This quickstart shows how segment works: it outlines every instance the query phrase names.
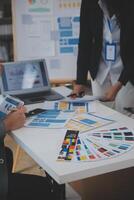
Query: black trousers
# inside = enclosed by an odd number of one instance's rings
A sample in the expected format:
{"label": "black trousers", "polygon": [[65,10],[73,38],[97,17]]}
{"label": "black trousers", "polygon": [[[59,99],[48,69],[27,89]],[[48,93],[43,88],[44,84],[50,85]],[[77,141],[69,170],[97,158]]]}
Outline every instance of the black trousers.
{"label": "black trousers", "polygon": [[8,148],[6,148],[7,165],[8,169],[8,196],[7,200],[48,200],[46,199],[50,200],[54,199],[51,192],[51,187],[46,177],[44,177],[33,175],[16,173],[12,173],[13,157],[13,155],[10,149]]}

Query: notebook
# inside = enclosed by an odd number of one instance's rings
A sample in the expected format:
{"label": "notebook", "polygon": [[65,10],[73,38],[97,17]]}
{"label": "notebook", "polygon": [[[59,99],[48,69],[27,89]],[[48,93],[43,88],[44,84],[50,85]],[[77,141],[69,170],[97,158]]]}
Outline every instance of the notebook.
{"label": "notebook", "polygon": [[12,62],[4,63],[3,66],[3,72],[1,78],[1,94],[4,96],[8,94],[18,98],[22,100],[26,104],[30,104],[35,103],[42,102],[46,100],[49,101],[63,99],[64,97],[60,94],[51,89],[50,81],[49,80],[47,68],[45,59],[38,59],[34,60],[29,60]]}

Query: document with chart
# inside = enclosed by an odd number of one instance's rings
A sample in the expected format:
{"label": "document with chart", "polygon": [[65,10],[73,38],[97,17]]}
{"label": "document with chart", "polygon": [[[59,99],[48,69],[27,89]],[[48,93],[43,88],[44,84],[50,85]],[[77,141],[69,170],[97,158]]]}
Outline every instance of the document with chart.
{"label": "document with chart", "polygon": [[47,110],[43,112],[34,116],[27,120],[27,122],[25,124],[26,127],[33,127],[37,128],[35,127],[46,128],[64,128],[66,124],[70,119],[72,117],[72,113],[64,112],[63,112],[59,110]]}

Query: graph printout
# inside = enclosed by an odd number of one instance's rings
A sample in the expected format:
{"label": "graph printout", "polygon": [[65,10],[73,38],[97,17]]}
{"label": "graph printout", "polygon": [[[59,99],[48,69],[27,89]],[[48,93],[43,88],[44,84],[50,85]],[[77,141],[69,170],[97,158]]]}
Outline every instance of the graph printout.
{"label": "graph printout", "polygon": [[70,113],[63,112],[58,110],[47,110],[43,112],[30,118],[26,123],[25,126],[28,127],[32,127],[39,128],[37,127],[44,128],[64,128],[66,124],[70,119],[71,116]]}
{"label": "graph printout", "polygon": [[20,107],[24,105],[24,102],[20,100],[9,95],[6,95],[3,99],[0,105],[0,118],[3,118],[8,114],[14,109],[18,107]]}
{"label": "graph printout", "polygon": [[88,113],[84,114],[76,115],[73,119],[73,120],[89,127],[90,130],[93,129],[109,124],[115,122],[113,121],[115,120],[111,119],[101,116],[99,116],[95,114],[91,113]]}

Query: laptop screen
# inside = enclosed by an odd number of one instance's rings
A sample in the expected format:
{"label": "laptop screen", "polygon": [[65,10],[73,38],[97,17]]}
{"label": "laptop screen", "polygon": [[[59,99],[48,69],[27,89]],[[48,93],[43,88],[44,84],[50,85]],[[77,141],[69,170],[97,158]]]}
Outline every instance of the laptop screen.
{"label": "laptop screen", "polygon": [[50,86],[47,69],[45,60],[43,59],[41,60],[35,60],[21,61],[5,63],[3,65],[4,67],[3,72],[1,78],[1,93],[5,95],[5,94],[16,95],[26,94],[42,92],[42,91],[46,91],[50,90]]}

